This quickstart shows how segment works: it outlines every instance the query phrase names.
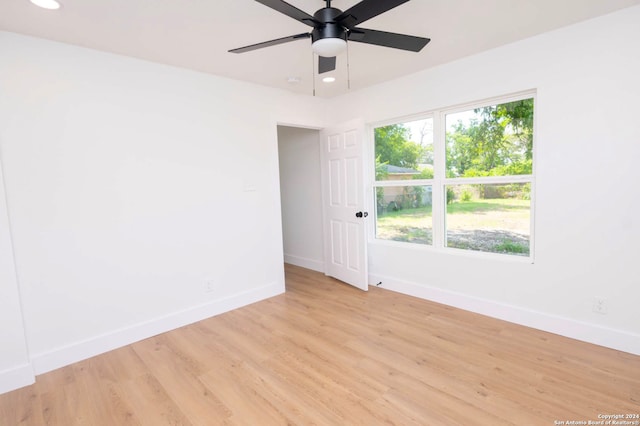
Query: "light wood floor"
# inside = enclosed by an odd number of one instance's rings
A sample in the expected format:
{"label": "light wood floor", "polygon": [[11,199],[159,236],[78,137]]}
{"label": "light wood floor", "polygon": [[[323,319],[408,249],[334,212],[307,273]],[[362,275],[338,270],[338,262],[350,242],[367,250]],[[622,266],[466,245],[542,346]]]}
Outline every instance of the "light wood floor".
{"label": "light wood floor", "polygon": [[35,385],[0,395],[0,426],[24,424],[39,425],[253,425],[290,424],[345,425],[349,424],[444,425],[554,425],[554,421],[597,420],[599,414],[640,413],[640,357],[553,335],[377,288],[365,293],[314,272],[296,267],[286,266],[287,293],[39,376]]}

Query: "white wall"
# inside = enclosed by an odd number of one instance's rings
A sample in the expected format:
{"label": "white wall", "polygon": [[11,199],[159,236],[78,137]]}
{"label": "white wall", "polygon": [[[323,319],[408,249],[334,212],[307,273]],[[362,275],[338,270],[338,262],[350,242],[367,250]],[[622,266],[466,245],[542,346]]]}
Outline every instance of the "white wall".
{"label": "white wall", "polygon": [[[336,99],[332,105],[335,114],[328,121],[337,122],[360,116],[369,123],[529,89],[537,89],[535,244],[535,264],[482,259],[411,248],[398,248],[373,241],[369,247],[371,282],[382,281],[386,287],[585,340],[640,354],[640,276],[636,268],[639,242],[640,183],[640,128],[637,123],[640,112],[640,56],[638,48],[640,37],[640,6],[503,47]],[[609,314],[603,315],[591,311],[595,297],[606,299]]]}
{"label": "white wall", "polygon": [[[36,374],[284,291],[276,122],[284,122],[320,126],[324,101],[142,61],[8,33],[0,33],[0,150],[3,160],[7,199],[30,358]],[[10,264],[6,224],[0,215],[0,238],[3,267],[2,296],[7,293],[7,310],[0,313],[0,335],[21,336],[15,282],[5,264]],[[9,348],[3,345],[0,369],[16,367],[25,362],[24,347],[17,341]],[[205,292],[207,281],[213,282],[214,292]]]}
{"label": "white wall", "polygon": [[22,316],[20,299],[17,284],[10,230],[6,206],[6,197],[2,169],[2,160],[0,156],[0,325],[0,393],[16,388],[33,381],[33,373],[28,356]]}
{"label": "white wall", "polygon": [[280,183],[283,229],[283,245],[285,262],[322,272],[324,267],[322,220],[322,207],[319,134],[318,130],[282,126],[278,126]]}

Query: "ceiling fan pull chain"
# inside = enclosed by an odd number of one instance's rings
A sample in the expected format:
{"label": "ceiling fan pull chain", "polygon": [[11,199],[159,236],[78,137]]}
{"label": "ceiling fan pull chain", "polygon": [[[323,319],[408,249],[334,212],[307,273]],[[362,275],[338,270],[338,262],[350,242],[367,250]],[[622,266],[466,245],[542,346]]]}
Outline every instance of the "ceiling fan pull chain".
{"label": "ceiling fan pull chain", "polygon": [[350,79],[350,62],[349,57],[350,59],[349,50],[349,46],[347,43],[347,48],[346,52],[347,56],[347,89],[350,90],[351,90]]}

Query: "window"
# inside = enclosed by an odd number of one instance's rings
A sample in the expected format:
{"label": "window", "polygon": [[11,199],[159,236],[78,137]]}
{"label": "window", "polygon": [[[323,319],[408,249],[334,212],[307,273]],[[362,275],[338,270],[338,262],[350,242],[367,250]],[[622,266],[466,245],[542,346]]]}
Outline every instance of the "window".
{"label": "window", "polygon": [[433,118],[427,118],[415,121],[379,127],[374,130],[375,148],[375,168],[376,238],[380,239],[432,245],[432,185],[434,169],[433,144]]}
{"label": "window", "polygon": [[438,249],[453,249],[493,253],[531,258],[532,187],[533,179],[534,105],[533,93],[500,99],[471,106],[433,112],[421,119],[394,123],[374,128],[375,150],[375,175],[374,188],[376,208],[375,239],[433,246]]}

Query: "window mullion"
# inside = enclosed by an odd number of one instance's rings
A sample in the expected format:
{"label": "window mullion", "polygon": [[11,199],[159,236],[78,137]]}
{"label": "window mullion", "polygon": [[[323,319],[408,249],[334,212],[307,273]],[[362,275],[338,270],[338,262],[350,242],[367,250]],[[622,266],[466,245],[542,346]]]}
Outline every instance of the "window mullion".
{"label": "window mullion", "polygon": [[433,223],[433,244],[435,248],[444,248],[445,209],[446,205],[444,197],[445,162],[446,156],[444,114],[441,112],[435,112],[434,116],[434,181],[432,189],[433,195],[432,213]]}
{"label": "window mullion", "polygon": [[510,175],[508,176],[488,176],[467,178],[467,177],[454,178],[450,178],[444,179],[444,185],[469,184],[496,184],[519,183],[525,183],[532,182],[532,175]]}
{"label": "window mullion", "polygon": [[379,181],[375,181],[373,185],[375,187],[399,187],[412,186],[433,185],[435,180],[431,179],[416,179],[414,180],[399,180]]}

